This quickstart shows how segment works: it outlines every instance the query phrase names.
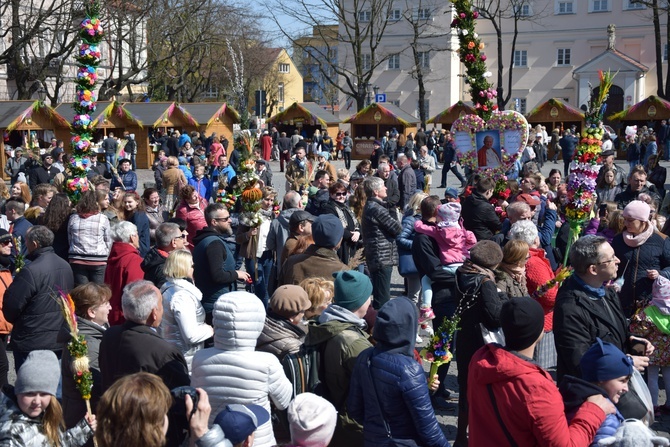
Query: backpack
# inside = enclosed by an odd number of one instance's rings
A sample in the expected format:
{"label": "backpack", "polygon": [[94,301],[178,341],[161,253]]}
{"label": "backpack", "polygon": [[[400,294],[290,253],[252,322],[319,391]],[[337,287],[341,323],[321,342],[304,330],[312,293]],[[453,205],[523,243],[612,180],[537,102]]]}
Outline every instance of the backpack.
{"label": "backpack", "polygon": [[321,345],[317,345],[311,346],[303,345],[298,353],[285,355],[280,362],[288,379],[292,383],[293,389],[293,399],[297,395],[306,392],[313,393],[322,397],[327,398],[328,395],[325,384],[325,373],[321,359],[322,349]]}

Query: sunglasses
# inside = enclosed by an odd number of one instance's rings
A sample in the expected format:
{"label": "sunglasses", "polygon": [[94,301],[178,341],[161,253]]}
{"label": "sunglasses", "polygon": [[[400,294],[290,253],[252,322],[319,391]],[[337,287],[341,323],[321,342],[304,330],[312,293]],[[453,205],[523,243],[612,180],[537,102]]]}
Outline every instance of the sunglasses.
{"label": "sunglasses", "polygon": [[338,192],[334,193],[334,196],[339,197],[343,197],[347,195],[347,193],[345,192]]}
{"label": "sunglasses", "polygon": [[13,242],[10,240],[3,240],[5,241],[0,241],[0,245],[5,246],[7,246],[11,244]]}

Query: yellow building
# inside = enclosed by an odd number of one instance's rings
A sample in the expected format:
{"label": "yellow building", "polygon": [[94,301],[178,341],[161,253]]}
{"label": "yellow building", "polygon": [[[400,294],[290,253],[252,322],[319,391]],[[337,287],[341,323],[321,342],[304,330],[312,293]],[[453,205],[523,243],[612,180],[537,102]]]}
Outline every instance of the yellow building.
{"label": "yellow building", "polygon": [[[297,67],[285,49],[281,48],[271,48],[266,50],[268,59],[273,61],[267,73],[262,80],[259,89],[265,90],[265,116],[269,117],[277,113],[282,111],[287,107],[295,102],[303,102],[303,78]],[[251,110],[255,110],[256,100],[255,95],[249,101]]]}

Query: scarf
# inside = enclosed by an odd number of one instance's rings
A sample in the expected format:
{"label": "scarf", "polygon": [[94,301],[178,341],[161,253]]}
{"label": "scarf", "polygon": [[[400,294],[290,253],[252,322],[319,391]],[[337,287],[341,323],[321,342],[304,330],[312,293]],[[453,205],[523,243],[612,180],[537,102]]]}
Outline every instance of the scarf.
{"label": "scarf", "polygon": [[524,284],[525,274],[525,266],[520,266],[517,264],[511,264],[501,263],[498,268],[506,273],[510,275],[513,280],[520,284]]}
{"label": "scarf", "polygon": [[495,276],[493,271],[487,268],[482,267],[473,263],[469,258],[459,269],[462,273],[477,274],[485,276],[495,283]]}
{"label": "scarf", "polygon": [[623,238],[626,245],[630,247],[635,248],[640,246],[644,244],[655,231],[654,227],[651,222],[647,222],[647,228],[639,234],[635,235],[631,234],[626,230],[623,231]]}

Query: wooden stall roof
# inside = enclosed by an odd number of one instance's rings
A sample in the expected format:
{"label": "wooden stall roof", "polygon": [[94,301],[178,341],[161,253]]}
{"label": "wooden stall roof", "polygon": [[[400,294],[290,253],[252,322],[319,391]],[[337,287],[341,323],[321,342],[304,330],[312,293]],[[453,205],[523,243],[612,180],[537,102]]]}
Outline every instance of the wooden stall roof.
{"label": "wooden stall roof", "polygon": [[309,125],[320,125],[326,129],[329,125],[336,125],[340,123],[340,120],[334,115],[313,102],[307,102],[299,103],[295,102],[283,111],[276,114],[268,120],[271,123],[279,123],[284,120],[288,116],[293,116],[297,113],[305,118]]}
{"label": "wooden stall roof", "polygon": [[224,103],[206,102],[208,103],[192,103],[184,104],[183,108],[192,116],[199,125],[203,125],[210,126],[214,120],[218,117],[221,119],[224,115],[228,115],[231,119],[233,123],[240,123],[240,114],[233,108]]}
{"label": "wooden stall roof", "polygon": [[[642,101],[620,112],[613,114],[608,117],[611,120],[621,120],[644,121],[651,119],[666,119],[670,117],[670,102],[656,96],[652,95]],[[648,113],[653,106],[653,114]]]}
{"label": "wooden stall roof", "polygon": [[[117,116],[132,124],[143,127],[142,121],[125,109],[124,105],[116,101],[103,101],[97,103],[96,111],[92,115],[92,119],[98,122],[98,123],[104,119],[108,119],[113,115]],[[72,122],[73,118],[76,113],[71,103],[64,103],[58,105],[55,109],[57,113],[70,122]]]}
{"label": "wooden stall roof", "polygon": [[124,109],[131,113],[138,120],[146,125],[153,127],[161,127],[165,121],[170,121],[173,114],[182,115],[185,124],[197,127],[198,123],[192,115],[181,105],[174,102],[142,102],[140,103],[128,103],[124,104]]}
{"label": "wooden stall roof", "polygon": [[455,121],[463,115],[467,115],[471,114],[476,115],[476,111],[474,107],[468,105],[461,101],[458,102],[428,120],[427,119],[427,124],[449,124]]}
{"label": "wooden stall roof", "polygon": [[[585,118],[584,112],[571,106],[564,101],[558,98],[552,98],[533,109],[526,117],[529,122],[532,121],[536,122],[539,121],[545,122],[562,121],[583,121]],[[558,115],[552,117],[551,113],[553,108],[557,108]]]}
{"label": "wooden stall roof", "polygon": [[358,124],[363,121],[367,122],[366,118],[373,115],[378,111],[384,116],[390,120],[390,124],[396,123],[405,126],[410,126],[413,124],[419,124],[420,120],[404,111],[398,107],[390,103],[379,104],[377,103],[372,103],[354,115],[342,121],[344,123]]}
{"label": "wooden stall roof", "polygon": [[67,120],[57,113],[53,108],[41,101],[37,100],[35,101],[0,101],[0,129],[6,129],[9,131],[13,130],[20,126],[27,119],[31,117],[33,113],[40,112],[44,113],[61,127],[69,128],[70,124]]}

